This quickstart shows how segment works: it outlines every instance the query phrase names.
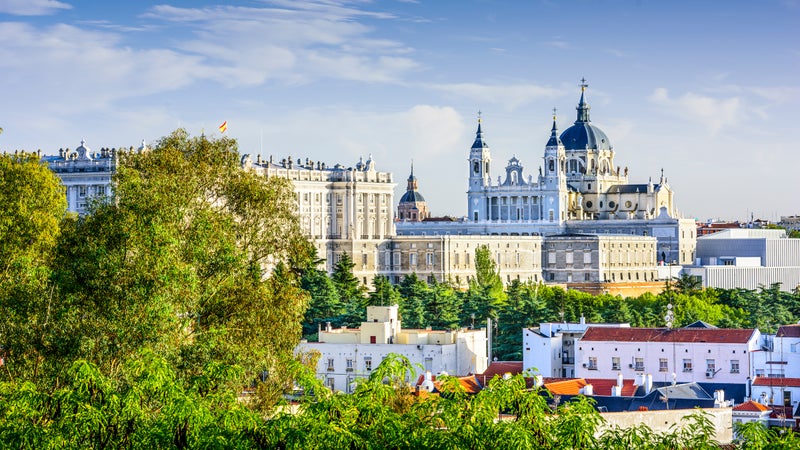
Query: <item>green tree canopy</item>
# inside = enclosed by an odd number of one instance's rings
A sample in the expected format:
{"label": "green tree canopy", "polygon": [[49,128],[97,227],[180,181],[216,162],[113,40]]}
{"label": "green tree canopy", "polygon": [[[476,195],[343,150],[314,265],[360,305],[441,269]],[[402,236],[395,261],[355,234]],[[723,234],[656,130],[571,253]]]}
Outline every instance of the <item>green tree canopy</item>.
{"label": "green tree canopy", "polygon": [[94,204],[87,216],[80,218],[60,242],[56,278],[61,290],[60,319],[62,323],[53,351],[58,356],[87,358],[112,375],[117,363],[145,346],[168,358],[184,376],[193,373],[210,361],[241,365],[246,377],[253,377],[292,351],[300,336],[302,319],[307,305],[307,294],[300,289],[298,274],[312,262],[311,247],[301,234],[296,218],[293,190],[289,180],[263,177],[241,168],[235,140],[191,137],[181,129],[159,141],[150,152],[125,155],[115,176],[114,201]]}

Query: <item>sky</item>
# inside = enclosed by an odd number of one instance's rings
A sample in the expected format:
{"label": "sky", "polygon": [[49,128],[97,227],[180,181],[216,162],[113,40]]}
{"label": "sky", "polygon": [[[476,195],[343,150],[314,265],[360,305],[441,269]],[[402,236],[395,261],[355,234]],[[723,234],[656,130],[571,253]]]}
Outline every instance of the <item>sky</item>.
{"label": "sky", "polygon": [[517,156],[528,174],[537,175],[556,109],[559,130],[574,123],[582,78],[586,79],[592,122],[609,136],[618,166],[627,167],[632,184],[658,179],[663,168],[682,216],[699,219],[746,220],[752,217],[773,220],[800,213],[800,149],[797,123],[800,98],[800,0],[765,1],[529,0],[398,0],[388,1],[296,0],[188,1],[0,0],[0,151],[26,150],[58,155],[58,148],[76,148],[84,138],[89,148],[139,146],[143,139],[151,143],[181,127],[195,135],[220,136],[218,126],[225,121],[242,154],[299,158],[349,166],[372,155],[378,170],[394,173],[397,201],[404,190],[412,161],[420,190],[434,215],[462,216],[466,213],[467,161],[480,110],[484,135],[491,149],[493,180],[503,174],[508,159]]}

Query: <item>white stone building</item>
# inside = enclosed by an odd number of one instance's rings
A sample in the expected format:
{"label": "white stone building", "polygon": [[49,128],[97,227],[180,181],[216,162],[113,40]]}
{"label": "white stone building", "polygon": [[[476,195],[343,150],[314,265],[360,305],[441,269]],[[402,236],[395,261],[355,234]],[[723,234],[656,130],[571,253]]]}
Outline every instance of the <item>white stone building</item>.
{"label": "white stone building", "polygon": [[[111,195],[112,177],[118,165],[118,153],[126,150],[108,149],[104,148],[97,152],[92,152],[82,139],[80,146],[73,150],[60,148],[58,156],[45,156],[41,159],[59,178],[66,188],[67,204],[67,211],[82,214],[86,212],[87,205],[93,197],[100,197]],[[146,148],[144,141],[138,151],[141,151]],[[134,151],[132,147],[127,151]]]}
{"label": "white stone building", "polygon": [[330,389],[351,393],[354,381],[358,378],[368,377],[389,353],[396,353],[407,357],[412,364],[421,366],[415,368],[417,375],[426,371],[435,374],[445,372],[451,375],[464,375],[482,373],[488,365],[486,329],[442,331],[432,330],[402,329],[398,316],[398,306],[384,306],[367,307],[367,320],[357,329],[335,329],[327,328],[319,332],[319,342],[303,342],[297,346],[296,352],[319,351],[317,374]]}
{"label": "white stone building", "polygon": [[572,378],[577,376],[575,370],[575,354],[576,344],[583,335],[588,327],[618,327],[629,328],[630,324],[587,324],[583,318],[579,323],[541,323],[538,328],[523,328],[523,363],[522,370],[531,374],[539,374],[545,377],[566,378]]}
{"label": "white stone building", "polygon": [[505,168],[505,175],[492,180],[491,172],[492,156],[479,118],[476,136],[469,153],[467,204],[467,217],[457,221],[406,220],[396,223],[398,235],[497,235],[514,236],[572,234],[617,234],[656,237],[657,243],[654,258],[663,263],[687,264],[693,262],[696,233],[695,220],[681,218],[674,203],[674,194],[662,172],[658,181],[638,184],[630,183],[627,166],[623,169],[616,165],[614,149],[604,132],[590,122],[589,107],[584,95],[587,85],[583,82],[575,123],[559,135],[554,118],[550,137],[544,148],[543,163],[537,176],[525,175],[523,165],[518,158],[512,157]]}
{"label": "white stone building", "polygon": [[353,167],[345,167],[338,164],[330,168],[322,163],[299,159],[295,161],[290,157],[275,163],[271,160],[262,160],[260,156],[253,162],[249,155],[243,155],[242,164],[245,169],[267,177],[282,177],[292,181],[297,198],[299,220],[302,229],[316,247],[318,257],[325,261],[326,271],[331,272],[344,253],[349,254],[355,264],[354,273],[364,284],[370,284],[376,272],[380,245],[394,235],[394,215],[393,192],[395,185],[390,172],[377,172],[374,160],[370,157],[366,162],[360,161]]}
{"label": "white stone building", "polygon": [[643,374],[652,376],[654,381],[685,383],[693,382],[704,383],[726,383],[746,385],[748,380],[753,378],[755,373],[755,354],[761,351],[761,333],[756,329],[681,328],[657,328],[589,327],[583,335],[575,344],[575,377],[588,378],[615,379],[620,373],[626,379]]}

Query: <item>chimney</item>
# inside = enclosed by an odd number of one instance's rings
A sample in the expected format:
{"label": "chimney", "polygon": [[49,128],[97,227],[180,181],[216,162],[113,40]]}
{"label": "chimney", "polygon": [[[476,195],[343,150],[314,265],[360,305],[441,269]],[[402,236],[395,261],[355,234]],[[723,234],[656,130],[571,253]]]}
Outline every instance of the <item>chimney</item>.
{"label": "chimney", "polygon": [[585,316],[581,315],[580,318],[580,324],[584,324],[586,323],[585,319]]}
{"label": "chimney", "polygon": [[538,388],[543,386],[543,376],[541,375],[536,375],[534,378],[534,386]]}
{"label": "chimney", "polygon": [[617,387],[619,387],[621,389],[623,386],[623,377],[622,373],[619,373],[617,377]]}
{"label": "chimney", "polygon": [[652,391],[653,382],[651,373],[646,375],[645,384],[645,393],[648,394]]}
{"label": "chimney", "polygon": [[583,395],[588,396],[593,396],[593,386],[592,384],[588,384],[584,386],[583,391]]}

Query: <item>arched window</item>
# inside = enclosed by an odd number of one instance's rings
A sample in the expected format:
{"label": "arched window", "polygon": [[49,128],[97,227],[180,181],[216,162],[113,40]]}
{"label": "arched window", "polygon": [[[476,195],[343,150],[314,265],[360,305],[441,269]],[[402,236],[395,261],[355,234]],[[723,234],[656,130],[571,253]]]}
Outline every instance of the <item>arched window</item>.
{"label": "arched window", "polygon": [[480,169],[480,166],[478,161],[475,161],[473,165],[473,171],[475,174],[479,173]]}

